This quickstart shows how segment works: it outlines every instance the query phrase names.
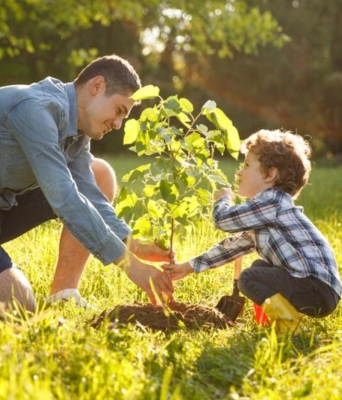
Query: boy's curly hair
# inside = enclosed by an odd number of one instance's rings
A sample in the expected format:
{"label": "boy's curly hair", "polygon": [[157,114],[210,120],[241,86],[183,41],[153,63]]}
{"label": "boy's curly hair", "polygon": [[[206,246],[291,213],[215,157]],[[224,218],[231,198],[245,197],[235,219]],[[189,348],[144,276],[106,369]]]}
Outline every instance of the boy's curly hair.
{"label": "boy's curly hair", "polygon": [[288,131],[274,130],[260,130],[253,134],[244,141],[242,145],[241,152],[244,154],[250,151],[257,155],[262,170],[266,175],[271,167],[277,168],[278,172],[278,176],[274,186],[292,195],[295,199],[308,181],[311,170],[311,163],[309,159],[311,155],[311,149],[308,142],[301,136]]}

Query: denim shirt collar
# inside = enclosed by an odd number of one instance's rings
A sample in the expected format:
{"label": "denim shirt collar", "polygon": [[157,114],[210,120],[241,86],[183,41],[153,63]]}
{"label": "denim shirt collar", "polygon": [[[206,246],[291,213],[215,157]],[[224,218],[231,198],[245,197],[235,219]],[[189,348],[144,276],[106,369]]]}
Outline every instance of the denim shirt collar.
{"label": "denim shirt collar", "polygon": [[74,136],[80,133],[78,132],[77,127],[78,119],[77,98],[76,89],[74,84],[75,83],[71,82],[70,83],[66,83],[65,86],[66,91],[69,101],[70,108],[69,109],[69,121],[68,130],[66,134],[68,136]]}

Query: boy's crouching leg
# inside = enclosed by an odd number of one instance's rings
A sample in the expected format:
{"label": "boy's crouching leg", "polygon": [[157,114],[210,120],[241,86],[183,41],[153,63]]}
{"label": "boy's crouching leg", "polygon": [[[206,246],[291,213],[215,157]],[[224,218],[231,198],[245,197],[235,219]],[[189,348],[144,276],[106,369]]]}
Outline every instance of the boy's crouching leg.
{"label": "boy's crouching leg", "polygon": [[30,312],[34,312],[36,308],[36,301],[30,284],[27,279],[23,273],[16,265],[12,267],[7,269],[0,273],[0,303],[4,306],[0,308],[0,315],[3,315],[4,311],[8,310],[16,306],[20,308]]}

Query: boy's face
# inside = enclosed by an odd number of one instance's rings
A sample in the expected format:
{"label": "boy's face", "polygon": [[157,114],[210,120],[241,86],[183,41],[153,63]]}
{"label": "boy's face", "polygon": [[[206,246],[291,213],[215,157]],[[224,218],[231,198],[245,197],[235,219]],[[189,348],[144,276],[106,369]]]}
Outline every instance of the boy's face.
{"label": "boy's face", "polygon": [[242,166],[237,173],[237,179],[239,187],[238,194],[244,197],[253,198],[257,194],[262,191],[268,188],[273,186],[273,184],[269,182],[265,175],[261,169],[260,163],[257,157],[253,152],[249,151],[245,156],[245,160]]}

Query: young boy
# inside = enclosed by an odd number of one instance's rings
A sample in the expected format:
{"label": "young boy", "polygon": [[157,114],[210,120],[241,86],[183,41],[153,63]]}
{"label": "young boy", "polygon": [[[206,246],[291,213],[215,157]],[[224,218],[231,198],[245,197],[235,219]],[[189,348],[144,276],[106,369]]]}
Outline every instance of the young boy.
{"label": "young boy", "polygon": [[256,251],[260,258],[252,263],[251,267],[244,270],[239,277],[238,286],[240,291],[263,309],[270,321],[274,321],[278,332],[290,331],[295,334],[301,332],[300,313],[313,317],[323,317],[333,313],[341,297],[341,282],[333,252],[329,244],[322,234],[304,214],[302,208],[294,205],[294,200],[308,181],[311,168],[309,159],[311,152],[309,145],[301,136],[278,130],[272,131],[260,130],[244,141],[241,151],[245,156],[244,164],[236,174],[239,187],[238,194],[248,199],[240,205],[232,205],[233,193],[229,188],[222,189],[215,194],[213,217],[216,226],[224,231],[237,234],[218,243],[204,253],[186,262],[163,266],[172,280],[180,279],[193,272],[197,273],[223,265],[246,254]]}

